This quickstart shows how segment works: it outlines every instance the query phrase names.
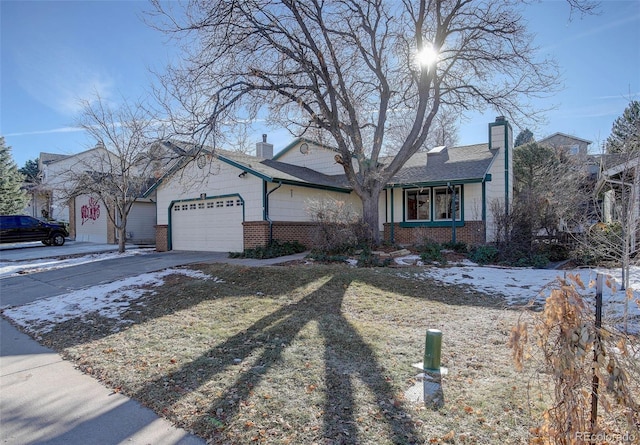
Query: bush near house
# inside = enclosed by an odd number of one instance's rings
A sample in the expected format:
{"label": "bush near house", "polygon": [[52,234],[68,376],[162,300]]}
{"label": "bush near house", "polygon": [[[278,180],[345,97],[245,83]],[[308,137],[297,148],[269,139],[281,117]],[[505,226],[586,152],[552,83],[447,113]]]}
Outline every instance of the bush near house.
{"label": "bush near house", "polygon": [[229,258],[248,258],[263,259],[274,258],[304,252],[306,249],[304,245],[296,241],[281,242],[275,239],[270,245],[247,249],[242,252],[229,252]]}

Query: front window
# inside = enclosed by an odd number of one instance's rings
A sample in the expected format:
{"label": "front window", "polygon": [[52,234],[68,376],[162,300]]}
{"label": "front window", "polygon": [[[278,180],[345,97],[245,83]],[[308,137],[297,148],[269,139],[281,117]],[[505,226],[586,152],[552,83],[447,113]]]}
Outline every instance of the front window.
{"label": "front window", "polygon": [[452,200],[453,196],[452,189],[448,187],[440,187],[434,188],[434,220],[452,220],[452,211],[455,207],[455,219],[460,221],[460,186],[455,186],[455,202],[452,206]]}
{"label": "front window", "polygon": [[430,211],[431,204],[430,195],[430,189],[426,189],[424,190],[415,190],[407,191],[406,198],[407,220],[410,221],[431,220]]}

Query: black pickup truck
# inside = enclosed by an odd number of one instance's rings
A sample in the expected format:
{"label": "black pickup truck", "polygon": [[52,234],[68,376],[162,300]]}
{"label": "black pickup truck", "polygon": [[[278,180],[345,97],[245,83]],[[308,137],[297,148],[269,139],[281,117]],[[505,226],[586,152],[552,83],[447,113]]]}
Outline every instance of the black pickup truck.
{"label": "black pickup truck", "polygon": [[30,216],[20,215],[0,215],[0,243],[11,243],[33,241],[40,241],[46,245],[62,246],[65,241],[65,237],[69,236],[68,228],[63,224],[58,222],[48,222]]}

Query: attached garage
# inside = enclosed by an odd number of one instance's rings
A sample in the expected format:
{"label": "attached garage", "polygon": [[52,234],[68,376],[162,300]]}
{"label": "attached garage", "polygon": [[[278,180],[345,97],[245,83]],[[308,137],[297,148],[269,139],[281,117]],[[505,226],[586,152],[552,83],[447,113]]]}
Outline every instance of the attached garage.
{"label": "attached garage", "polygon": [[169,210],[170,250],[198,251],[236,252],[243,250],[243,237],[244,201],[238,194],[201,199],[181,200],[172,203]]}
{"label": "attached garage", "polygon": [[103,202],[94,196],[88,195],[83,195],[75,197],[75,240],[79,241],[99,243],[108,243],[108,220],[107,211]]}

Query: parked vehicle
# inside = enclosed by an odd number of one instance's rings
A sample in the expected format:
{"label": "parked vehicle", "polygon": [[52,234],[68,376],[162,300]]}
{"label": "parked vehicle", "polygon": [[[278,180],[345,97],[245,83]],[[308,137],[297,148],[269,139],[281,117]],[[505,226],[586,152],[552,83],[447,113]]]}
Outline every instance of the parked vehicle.
{"label": "parked vehicle", "polygon": [[69,236],[68,230],[64,223],[44,221],[30,216],[20,215],[2,215],[0,218],[0,243],[9,243],[33,241],[40,241],[46,245],[62,246],[65,241],[65,237]]}

